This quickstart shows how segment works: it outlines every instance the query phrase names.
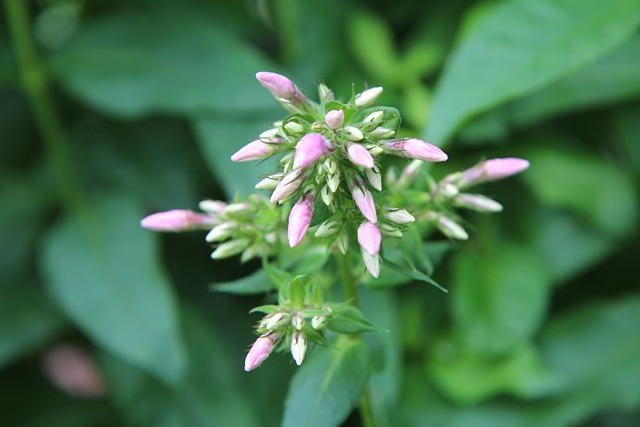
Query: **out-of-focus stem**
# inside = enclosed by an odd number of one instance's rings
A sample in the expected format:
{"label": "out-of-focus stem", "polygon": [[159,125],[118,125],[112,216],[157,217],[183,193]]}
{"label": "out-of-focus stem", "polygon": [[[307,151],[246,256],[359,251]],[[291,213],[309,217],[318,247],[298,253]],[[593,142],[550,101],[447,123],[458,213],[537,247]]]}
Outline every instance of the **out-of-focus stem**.
{"label": "out-of-focus stem", "polygon": [[[62,199],[67,208],[77,214],[82,218],[89,218],[84,214],[87,210],[88,206],[83,193],[68,142],[49,91],[49,82],[46,70],[38,54],[32,35],[29,14],[27,8],[27,0],[4,0],[4,4],[9,28],[18,62],[19,74],[23,90],[27,98],[31,108],[54,173]],[[82,221],[85,226],[89,226],[86,219]]]}

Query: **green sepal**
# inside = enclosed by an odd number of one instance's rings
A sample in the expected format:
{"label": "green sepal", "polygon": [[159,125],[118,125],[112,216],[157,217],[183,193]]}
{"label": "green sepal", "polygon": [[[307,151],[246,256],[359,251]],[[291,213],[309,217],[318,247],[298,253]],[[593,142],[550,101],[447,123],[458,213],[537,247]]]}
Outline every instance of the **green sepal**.
{"label": "green sepal", "polygon": [[249,311],[250,314],[254,313],[259,312],[267,314],[273,314],[277,312],[280,308],[280,306],[276,305],[264,305],[256,307],[255,307]]}
{"label": "green sepal", "polygon": [[304,307],[306,292],[305,286],[302,282],[302,278],[305,276],[296,276],[290,283],[288,287],[288,296],[290,301],[291,307],[295,310],[302,310]]}

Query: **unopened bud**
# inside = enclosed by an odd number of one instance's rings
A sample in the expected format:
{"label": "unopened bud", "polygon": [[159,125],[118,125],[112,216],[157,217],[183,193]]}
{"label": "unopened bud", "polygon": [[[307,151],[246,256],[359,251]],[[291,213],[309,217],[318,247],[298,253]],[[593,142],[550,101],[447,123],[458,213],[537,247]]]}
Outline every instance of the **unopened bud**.
{"label": "unopened bud", "polygon": [[378,191],[382,191],[382,178],[380,173],[378,167],[374,167],[370,169],[365,169],[365,175],[369,183],[372,187]]}
{"label": "unopened bud", "polygon": [[377,124],[382,122],[384,116],[384,112],[382,111],[377,111],[367,115],[363,121],[363,122],[369,124]]}
{"label": "unopened bud", "polygon": [[453,200],[453,206],[465,208],[481,212],[499,212],[503,210],[503,206],[494,200],[479,194],[472,194],[460,193]]}
{"label": "unopened bud", "polygon": [[402,232],[396,227],[392,225],[387,223],[384,223],[380,225],[380,227],[381,233],[391,237],[402,237]]}
{"label": "unopened bud", "polygon": [[325,184],[321,189],[320,193],[321,197],[321,200],[326,204],[324,205],[330,206],[333,202],[335,196],[333,192],[330,190],[329,186]]}
{"label": "unopened bud", "polygon": [[278,312],[270,316],[267,321],[265,328],[269,331],[278,329],[288,323],[291,316],[287,313]]}
{"label": "unopened bud", "polygon": [[330,174],[334,174],[337,172],[338,166],[337,162],[332,158],[331,157],[326,159],[323,166],[326,171]]}
{"label": "unopened bud", "polygon": [[379,253],[380,249],[381,241],[381,236],[380,229],[374,224],[370,222],[365,222],[359,226],[357,233],[358,237],[358,241],[361,246],[365,251],[371,255],[375,255]]}
{"label": "unopened bud", "polygon": [[332,143],[328,140],[318,133],[312,133],[304,136],[297,144],[295,149],[293,169],[310,167],[312,165],[322,157],[328,154],[332,148]]}
{"label": "unopened bud", "polygon": [[240,260],[243,263],[255,258],[262,257],[265,253],[264,246],[257,245],[250,246],[242,252]]}
{"label": "unopened bud", "polygon": [[288,240],[290,247],[294,247],[298,245],[304,237],[308,229],[311,222],[313,203],[314,200],[313,195],[308,194],[300,198],[300,199],[292,208],[288,220]]}
{"label": "unopened bud", "polygon": [[485,161],[467,170],[463,171],[459,181],[457,184],[460,188],[464,188],[484,182],[502,179],[518,173],[528,168],[530,164],[527,160],[516,158],[499,158]]}
{"label": "unopened bud", "polygon": [[325,316],[314,316],[312,319],[311,323],[312,327],[314,330],[318,330],[323,329],[326,325],[327,321],[327,317]]}
{"label": "unopened bud", "polygon": [[413,222],[415,221],[415,217],[414,217],[407,211],[403,209],[389,209],[382,214],[388,220],[397,224],[403,224]]}
{"label": "unopened bud", "polygon": [[384,149],[381,147],[376,145],[370,144],[366,146],[366,147],[373,157],[374,156],[378,156],[384,153]]}
{"label": "unopened bud", "polygon": [[263,335],[256,340],[249,352],[245,360],[244,370],[248,372],[256,368],[265,360],[269,357],[274,348],[279,335],[274,333],[272,333]]}
{"label": "unopened bud", "polygon": [[287,100],[291,100],[295,98],[298,93],[296,86],[291,80],[286,77],[276,73],[268,72],[257,72],[256,77],[260,84],[272,93],[275,97]]}
{"label": "unopened bud", "polygon": [[374,168],[374,159],[364,146],[360,144],[354,143],[349,143],[347,150],[348,157],[354,165],[360,166],[366,168]]}
{"label": "unopened bud", "polygon": [[324,102],[330,101],[334,99],[334,96],[332,91],[324,84],[320,84],[319,86],[318,84],[318,91],[320,100]]}
{"label": "unopened bud", "polygon": [[364,139],[364,135],[362,131],[358,128],[354,126],[350,125],[345,127],[344,132],[345,137],[349,140],[355,142],[360,141]]}
{"label": "unopened bud", "polygon": [[286,129],[289,133],[294,134],[300,134],[304,132],[304,128],[301,124],[291,121],[284,125],[284,129]]}
{"label": "unopened bud", "polygon": [[467,240],[469,236],[465,230],[457,223],[452,219],[445,215],[438,213],[432,212],[428,212],[427,219],[434,221],[437,227],[442,233],[451,238],[458,240]]}
{"label": "unopened bud", "polygon": [[297,314],[292,317],[291,322],[292,326],[297,330],[302,330],[303,327],[305,322],[304,318],[299,314]]}
{"label": "unopened bud", "polygon": [[239,202],[241,203],[234,203],[227,205],[224,209],[224,213],[228,214],[231,213],[236,213],[243,212],[249,209],[250,205],[249,204],[244,202]]}
{"label": "unopened bud", "polygon": [[338,248],[343,255],[347,255],[349,239],[346,233],[342,233],[338,239],[337,238],[337,242]]}
{"label": "unopened bud", "polygon": [[327,184],[334,194],[337,190],[339,186],[340,181],[340,177],[339,172],[334,173],[336,174],[331,175],[327,181]]}
{"label": "unopened bud", "polygon": [[370,132],[369,135],[372,137],[379,139],[385,139],[393,137],[395,135],[395,131],[391,129],[389,129],[385,127],[380,126]]}
{"label": "unopened bud", "polygon": [[419,139],[412,138],[403,139],[390,141],[386,143],[387,147],[398,155],[408,158],[431,162],[441,162],[446,161],[448,157],[440,148]]}
{"label": "unopened bud", "polygon": [[307,347],[307,340],[303,332],[295,332],[292,334],[291,349],[291,353],[297,365],[300,366],[304,359]]}
{"label": "unopened bud", "polygon": [[373,87],[362,92],[356,95],[355,100],[355,104],[357,108],[360,108],[368,106],[374,103],[375,101],[383,91],[383,87]]}
{"label": "unopened bud", "polygon": [[259,190],[274,190],[282,179],[283,174],[275,174],[265,178],[256,184],[255,188]]}
{"label": "unopened bud", "polygon": [[284,176],[283,178],[277,186],[273,192],[270,199],[271,203],[275,203],[284,200],[294,194],[303,183],[307,177],[306,175],[303,175],[303,169],[297,169]]}
{"label": "unopened bud", "polygon": [[328,112],[325,116],[325,121],[330,129],[335,130],[341,128],[343,124],[344,120],[344,111],[340,110],[333,110]]}
{"label": "unopened bud", "polygon": [[377,216],[375,204],[372,194],[364,187],[363,183],[354,180],[350,182],[351,191],[353,199],[356,204],[365,218],[367,218],[370,222],[375,224],[377,221]]}
{"label": "unopened bud", "polygon": [[275,128],[273,128],[262,132],[259,136],[260,140],[265,140],[269,141],[276,137],[278,135],[279,129]]}
{"label": "unopened bud", "polygon": [[270,156],[276,152],[277,148],[275,144],[270,144],[263,142],[259,140],[256,140],[248,144],[243,147],[231,156],[231,160],[235,162],[241,162],[257,160],[263,159]]}
{"label": "unopened bud", "polygon": [[216,259],[220,259],[230,257],[241,253],[244,249],[248,247],[250,243],[249,239],[245,238],[237,238],[239,239],[234,239],[221,244],[216,249],[211,255],[211,258]]}
{"label": "unopened bud", "polygon": [[140,225],[145,228],[156,231],[169,232],[177,232],[188,231],[198,229],[207,228],[214,224],[216,220],[214,216],[206,214],[200,214],[187,210],[174,209],[169,211],[156,213],[148,216],[141,220]]}
{"label": "unopened bud", "polygon": [[440,194],[448,198],[451,198],[455,196],[459,193],[459,191],[458,187],[452,184],[445,184],[440,186],[439,191]]}
{"label": "unopened bud", "polygon": [[374,278],[378,278],[380,271],[380,256],[376,254],[372,256],[363,248],[361,250],[362,257],[366,268]]}
{"label": "unopened bud", "polygon": [[236,228],[237,224],[230,222],[226,222],[218,225],[209,231],[205,238],[206,241],[212,243],[212,242],[221,241],[228,239],[232,235]]}
{"label": "unopened bud", "polygon": [[199,209],[205,212],[213,214],[218,214],[222,212],[227,205],[227,203],[222,201],[214,200],[204,200],[199,203]]}

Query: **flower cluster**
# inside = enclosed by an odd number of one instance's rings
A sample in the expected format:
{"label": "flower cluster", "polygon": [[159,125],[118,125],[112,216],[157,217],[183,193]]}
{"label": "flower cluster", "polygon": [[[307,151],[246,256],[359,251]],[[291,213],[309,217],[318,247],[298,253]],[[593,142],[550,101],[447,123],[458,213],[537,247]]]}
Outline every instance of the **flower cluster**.
{"label": "flower cluster", "polygon": [[[141,221],[142,226],[157,231],[207,230],[206,239],[214,248],[212,258],[217,259],[239,255],[243,262],[252,258],[262,258],[264,268],[278,294],[278,303],[253,309],[265,314],[256,327],[257,339],[246,356],[245,371],[256,369],[274,351],[289,351],[297,365],[302,364],[310,345],[327,346],[326,330],[341,334],[358,334],[375,329],[364,318],[353,302],[329,303],[323,298],[323,289],[334,285],[334,275],[294,275],[285,269],[297,263],[289,249],[313,240],[323,253],[332,252],[343,283],[353,287],[363,278],[353,274],[351,253],[359,251],[366,270],[376,278],[380,275],[383,257],[389,268],[403,269],[393,258],[395,241],[391,240],[382,253],[383,236],[399,238],[410,228],[414,237],[420,233],[412,222],[428,222],[451,239],[466,240],[469,236],[455,210],[468,209],[484,212],[499,212],[503,205],[483,195],[467,192],[472,186],[514,175],[529,167],[529,162],[523,159],[509,158],[486,160],[464,171],[450,174],[436,182],[422,169],[423,162],[443,162],[448,156],[436,146],[415,138],[396,138],[401,118],[397,109],[372,105],[383,89],[375,87],[354,95],[346,102],[339,102],[325,85],[319,85],[319,103],[307,98],[290,79],[275,73],[259,72],[256,78],[290,114],[232,155],[231,160],[238,162],[261,160],[275,155],[279,156],[279,169],[259,182],[255,188],[271,192],[269,196],[254,195],[229,203],[207,199],[199,204],[201,213],[185,210],[173,210],[150,215]],[[382,178],[381,161],[386,154],[413,160],[400,172],[390,167]],[[411,256],[405,248],[410,278],[426,276],[408,261]],[[269,258],[274,259],[283,270],[270,264]],[[345,295],[355,295],[355,289],[349,288]]]}
{"label": "flower cluster", "polygon": [[[318,199],[327,207],[329,214],[315,232],[315,237],[327,239],[346,254],[350,225],[355,223],[365,266],[374,277],[379,276],[381,235],[402,236],[401,230],[397,225],[415,220],[408,212],[397,207],[377,205],[374,193],[382,192],[382,179],[379,167],[380,158],[388,154],[421,161],[440,162],[447,160],[447,155],[436,146],[414,138],[394,139],[400,123],[399,111],[390,107],[370,107],[383,90],[378,86],[353,96],[347,104],[335,100],[332,92],[324,84],[319,87],[320,103],[316,103],[306,97],[288,78],[275,73],[259,72],[257,78],[291,114],[283,121],[274,123],[274,127],[262,133],[259,138],[238,150],[230,159],[237,162],[258,160],[280,154],[281,171],[268,176],[256,185],[257,189],[272,191],[269,201],[276,203],[295,200],[288,222],[288,240],[291,247],[297,246],[305,236],[312,222],[314,207]],[[380,211],[385,217],[385,222],[379,222]]]}

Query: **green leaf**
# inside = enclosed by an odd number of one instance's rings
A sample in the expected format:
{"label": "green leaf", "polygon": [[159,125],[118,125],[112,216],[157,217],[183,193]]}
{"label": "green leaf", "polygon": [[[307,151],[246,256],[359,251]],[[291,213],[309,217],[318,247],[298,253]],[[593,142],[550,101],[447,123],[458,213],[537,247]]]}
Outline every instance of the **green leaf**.
{"label": "green leaf", "polygon": [[192,308],[186,307],[183,311],[185,344],[189,355],[190,364],[185,376],[179,383],[171,387],[161,383],[141,370],[118,359],[107,355],[102,356],[102,365],[107,377],[113,402],[131,425],[144,425],[164,427],[207,427],[213,424],[229,426],[234,425],[251,427],[259,425],[251,400],[246,398],[240,391],[234,371],[241,371],[243,362],[231,358],[228,346],[223,338],[203,316]]}
{"label": "green leaf", "polygon": [[255,71],[274,68],[264,56],[223,28],[214,14],[189,12],[187,8],[163,4],[149,8],[124,8],[117,12],[84,21],[66,47],[52,56],[52,68],[56,77],[66,89],[95,107],[120,116],[138,116],[154,112],[169,112],[187,114],[208,110],[231,112],[263,110],[273,104],[272,96],[260,87],[255,78]]}
{"label": "green leaf", "polygon": [[624,153],[629,160],[635,171],[636,176],[640,176],[640,146],[637,142],[640,138],[640,107],[635,107],[624,109],[616,114],[614,120],[617,133],[624,148]]}
{"label": "green leaf", "polygon": [[468,35],[449,60],[436,92],[427,137],[433,143],[440,145],[445,143],[461,125],[477,114],[521,96],[526,95],[587,65],[619,44],[631,35],[640,21],[640,10],[636,0],[611,0],[603,10],[601,0],[517,0],[502,3],[490,10]]}
{"label": "green leaf", "polygon": [[24,285],[4,288],[0,300],[0,368],[1,368],[31,351],[45,344],[65,328],[65,323],[61,316],[43,294],[35,288]]}
{"label": "green leaf", "polygon": [[358,334],[371,331],[375,331],[377,328],[368,322],[358,308],[346,303],[332,307],[334,311],[327,323],[327,328],[332,331],[343,334]]}
{"label": "green leaf", "polygon": [[593,227],[610,235],[619,237],[623,236],[635,226],[637,216],[636,199],[633,183],[620,167],[602,158],[596,157],[576,149],[567,148],[565,143],[562,148],[557,144],[565,141],[560,141],[555,144],[539,143],[520,153],[531,162],[532,168],[522,175],[525,182],[542,203],[558,208],[569,209],[577,213]]}
{"label": "green leaf", "polygon": [[267,273],[264,269],[260,269],[249,275],[236,280],[210,284],[209,289],[213,291],[242,295],[261,294],[266,293],[274,289],[270,279]]}
{"label": "green leaf", "polygon": [[365,385],[369,377],[369,355],[368,348],[362,340],[342,339],[336,345],[337,349],[320,348],[307,359],[294,376],[289,387],[289,392],[285,405],[285,410],[282,427],[337,427],[344,421],[355,406],[364,390]]}
{"label": "green leaf", "polygon": [[[419,252],[422,254],[417,258],[417,252],[413,251],[409,252],[404,252],[400,249],[390,244],[383,243],[383,249],[382,253],[383,265],[398,273],[399,273],[411,279],[428,283],[447,293],[445,288],[442,287],[429,276],[423,272],[419,270],[416,264],[416,256],[418,262],[424,254],[420,248]],[[367,287],[378,288],[389,286],[394,286],[406,283],[405,281],[393,280],[386,282],[378,283],[374,280],[366,282]],[[409,259],[412,255],[414,259]],[[431,266],[429,262],[428,268]]]}
{"label": "green leaf", "polygon": [[530,344],[515,348],[508,354],[499,358],[484,357],[480,355],[467,353],[456,348],[455,343],[450,340],[443,340],[438,343],[428,361],[428,370],[437,386],[450,398],[461,404],[476,404],[498,394],[506,392],[519,397],[528,399],[541,398],[557,391],[560,386],[560,381],[555,375],[551,374],[541,359],[536,349]]}
{"label": "green leaf", "polygon": [[546,87],[542,90],[515,102],[508,107],[510,124],[517,126],[528,125],[562,113],[599,105],[615,103],[640,96],[640,81],[637,77],[640,73],[640,37],[634,37],[593,64]]}
{"label": "green leaf", "polygon": [[131,199],[120,197],[102,197],[96,201],[81,222],[77,217],[69,215],[56,225],[43,241],[42,266],[49,293],[64,312],[77,326],[106,350],[168,382],[176,382],[182,376],[186,362],[180,333],[175,298],[168,280],[159,265],[153,234],[138,225],[142,215],[137,205]]}
{"label": "green leaf", "polygon": [[543,263],[531,250],[502,241],[498,244],[457,253],[453,261],[452,307],[456,334],[466,350],[488,356],[497,356],[509,353],[513,348],[520,347],[531,338],[543,321],[546,310],[550,285],[550,277]]}
{"label": "green leaf", "polygon": [[273,265],[265,258],[263,261],[263,267],[271,282],[277,289],[283,289],[292,282],[295,277],[294,275],[282,269],[278,268]]}

